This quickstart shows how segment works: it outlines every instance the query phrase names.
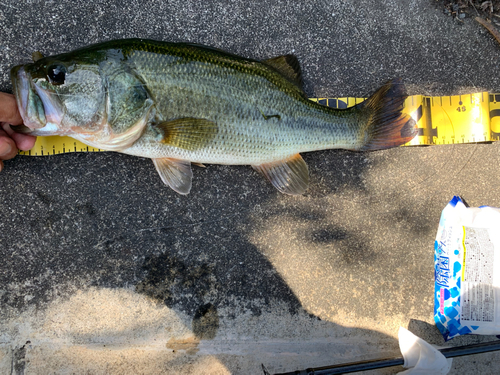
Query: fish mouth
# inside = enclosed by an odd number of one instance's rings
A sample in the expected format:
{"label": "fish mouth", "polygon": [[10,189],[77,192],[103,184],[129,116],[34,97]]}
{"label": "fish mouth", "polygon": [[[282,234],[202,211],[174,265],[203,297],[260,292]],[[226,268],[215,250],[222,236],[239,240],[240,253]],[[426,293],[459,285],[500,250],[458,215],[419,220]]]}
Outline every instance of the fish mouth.
{"label": "fish mouth", "polygon": [[25,126],[31,129],[38,129],[44,127],[46,124],[45,112],[40,99],[34,91],[23,65],[12,67],[11,73],[11,77],[13,84],[13,88],[16,99],[17,105]]}
{"label": "fish mouth", "polygon": [[26,127],[32,130],[31,134],[36,135],[52,135],[59,134],[58,127],[61,123],[63,116],[63,112],[55,94],[41,88],[35,84],[23,65],[19,65],[11,68],[11,78],[13,85],[13,89],[19,111]]}

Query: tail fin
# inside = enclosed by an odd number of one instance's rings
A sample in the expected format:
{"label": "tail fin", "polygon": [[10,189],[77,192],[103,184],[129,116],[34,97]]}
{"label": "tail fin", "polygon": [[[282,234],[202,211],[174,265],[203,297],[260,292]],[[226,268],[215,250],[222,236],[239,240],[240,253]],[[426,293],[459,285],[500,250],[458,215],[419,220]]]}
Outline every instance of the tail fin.
{"label": "tail fin", "polygon": [[358,109],[368,112],[369,119],[365,128],[365,141],[359,150],[379,150],[399,146],[408,142],[417,134],[417,129],[415,121],[408,115],[402,113],[407,95],[405,87],[400,79],[394,79],[383,86],[365,101],[357,105]]}

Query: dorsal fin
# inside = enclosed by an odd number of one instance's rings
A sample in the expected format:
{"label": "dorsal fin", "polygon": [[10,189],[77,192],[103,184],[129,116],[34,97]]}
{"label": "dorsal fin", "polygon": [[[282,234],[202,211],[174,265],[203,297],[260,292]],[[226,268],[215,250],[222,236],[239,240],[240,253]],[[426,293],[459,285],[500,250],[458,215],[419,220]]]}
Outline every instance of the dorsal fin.
{"label": "dorsal fin", "polygon": [[284,55],[262,61],[266,64],[273,67],[292,83],[298,87],[302,92],[303,88],[303,84],[300,64],[296,56],[289,54],[291,55]]}
{"label": "dorsal fin", "polygon": [[43,58],[44,57],[42,53],[40,51],[36,51],[32,53],[32,58],[33,62],[35,62]]}

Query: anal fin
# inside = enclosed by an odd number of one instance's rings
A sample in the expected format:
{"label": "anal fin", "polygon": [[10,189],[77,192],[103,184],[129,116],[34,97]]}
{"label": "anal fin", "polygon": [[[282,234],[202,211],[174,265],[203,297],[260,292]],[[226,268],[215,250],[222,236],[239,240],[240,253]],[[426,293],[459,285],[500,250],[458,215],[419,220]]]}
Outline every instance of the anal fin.
{"label": "anal fin", "polygon": [[284,160],[258,165],[252,165],[253,168],[264,175],[281,193],[292,195],[301,195],[306,191],[309,185],[309,177],[307,165],[299,153],[291,157]]}
{"label": "anal fin", "polygon": [[172,188],[172,189],[180,194],[187,195],[190,191],[192,183],[192,175],[191,164],[189,161],[167,158],[156,158],[152,160],[163,182]]}

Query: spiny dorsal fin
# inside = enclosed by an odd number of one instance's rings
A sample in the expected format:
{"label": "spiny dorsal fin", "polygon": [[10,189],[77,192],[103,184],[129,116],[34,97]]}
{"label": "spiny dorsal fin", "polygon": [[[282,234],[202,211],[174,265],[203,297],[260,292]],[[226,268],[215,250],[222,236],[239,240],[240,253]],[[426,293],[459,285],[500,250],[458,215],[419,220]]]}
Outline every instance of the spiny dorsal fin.
{"label": "spiny dorsal fin", "polygon": [[184,195],[188,194],[190,191],[192,183],[192,175],[191,164],[189,161],[166,158],[157,158],[152,160],[163,182],[177,192]]}
{"label": "spiny dorsal fin", "polygon": [[280,192],[291,195],[300,195],[304,193],[308,187],[309,183],[309,177],[307,165],[299,153],[287,159],[269,163],[258,165],[252,165],[253,168],[264,175]]}
{"label": "spiny dorsal fin", "polygon": [[32,58],[33,62],[35,62],[43,58],[44,57],[42,53],[40,51],[36,51],[32,53]]}
{"label": "spiny dorsal fin", "polygon": [[300,90],[303,90],[303,85],[301,69],[300,64],[296,56],[292,55],[283,55],[285,56],[280,56],[263,61],[263,63],[273,67],[292,83],[296,85]]}
{"label": "spiny dorsal fin", "polygon": [[181,118],[179,119],[163,122],[155,126],[161,131],[161,133],[159,141],[172,146],[192,151],[203,147],[213,140],[218,132],[218,127],[216,123],[212,121],[204,119],[188,118]]}

